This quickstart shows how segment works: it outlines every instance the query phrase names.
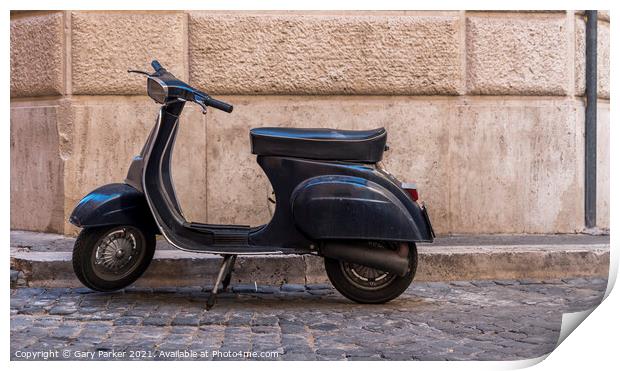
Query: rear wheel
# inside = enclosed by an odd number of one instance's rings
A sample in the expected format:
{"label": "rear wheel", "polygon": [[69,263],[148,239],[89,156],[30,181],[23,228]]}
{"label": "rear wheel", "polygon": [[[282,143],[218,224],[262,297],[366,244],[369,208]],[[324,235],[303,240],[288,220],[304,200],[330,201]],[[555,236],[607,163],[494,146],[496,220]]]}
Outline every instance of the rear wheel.
{"label": "rear wheel", "polygon": [[144,272],[148,267],[153,257],[156,243],[154,235],[134,226],[124,225],[124,226],[84,228],[79,235],[74,246],[72,262],[74,271],[79,280],[88,288],[98,291],[113,291],[121,289],[135,282]]}
{"label": "rear wheel", "polygon": [[344,296],[355,302],[373,304],[384,303],[394,299],[402,294],[410,285],[415,275],[417,267],[417,250],[415,244],[411,243],[387,242],[380,242],[369,241],[365,242],[359,242],[370,245],[374,248],[382,248],[394,250],[401,248],[408,248],[409,267],[408,272],[402,277],[397,274],[383,271],[363,265],[341,261],[329,258],[324,258],[326,272],[333,286]]}

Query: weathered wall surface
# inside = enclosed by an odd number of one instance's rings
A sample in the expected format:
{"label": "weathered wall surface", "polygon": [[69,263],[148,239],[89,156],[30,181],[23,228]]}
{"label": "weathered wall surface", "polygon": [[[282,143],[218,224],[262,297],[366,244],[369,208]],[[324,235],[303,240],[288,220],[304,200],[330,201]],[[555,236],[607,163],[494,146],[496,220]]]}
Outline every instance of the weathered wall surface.
{"label": "weathered wall surface", "polygon": [[[269,221],[267,205],[268,183],[250,152],[248,130],[255,126],[328,127],[347,129],[387,128],[390,148],[385,157],[385,166],[402,180],[416,180],[438,233],[569,233],[583,230],[585,43],[585,23],[581,12],[287,12],[161,11],[155,12],[66,11],[60,12],[21,12],[11,15],[11,228],[75,233],[66,220],[75,203],[86,193],[100,184],[122,181],[132,156],[138,153],[158,110],[146,96],[143,77],[125,74],[128,68],[149,69],[150,60],[155,58],[181,78],[236,105],[232,116],[212,109],[205,118],[196,107],[188,106],[183,116],[175,156],[175,184],[186,216],[193,221],[257,224]],[[609,17],[601,14],[599,25],[599,79],[598,226],[609,228]]]}
{"label": "weathered wall surface", "polygon": [[307,94],[448,95],[458,94],[461,82],[459,51],[459,19],[455,16],[369,16],[359,15],[339,16],[317,15],[301,17],[297,15],[218,15],[191,13],[189,47],[191,79],[198,86],[220,94]]}
{"label": "weathered wall surface", "polygon": [[[313,120],[319,127],[340,127],[344,129],[367,129],[382,126],[386,127],[391,149],[385,155],[385,166],[398,178],[417,181],[422,199],[429,203],[436,228],[443,233],[516,233],[573,232],[581,228],[583,216],[583,194],[574,191],[582,188],[583,166],[576,154],[584,144],[577,120],[583,123],[578,114],[583,112],[581,104],[561,99],[542,102],[519,99],[421,99],[409,97],[340,97],[335,105],[332,98],[284,97],[245,97],[231,96],[226,98],[235,105],[237,120],[232,120],[224,113],[215,113],[207,118],[208,173],[222,175],[208,178],[208,214],[213,222],[230,223],[243,220],[256,224],[269,220],[266,197],[270,186],[249,151],[248,129],[263,124],[291,127],[300,127]],[[240,146],[243,150],[230,153],[231,146]]]}

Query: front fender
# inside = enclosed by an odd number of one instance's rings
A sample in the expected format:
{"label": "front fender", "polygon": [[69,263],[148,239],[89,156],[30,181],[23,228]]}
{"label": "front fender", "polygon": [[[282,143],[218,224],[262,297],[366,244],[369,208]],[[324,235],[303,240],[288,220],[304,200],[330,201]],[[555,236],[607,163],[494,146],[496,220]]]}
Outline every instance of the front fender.
{"label": "front fender", "polygon": [[83,198],[80,201],[74,209],[69,219],[70,222],[78,227],[95,227],[111,225],[135,225],[150,229],[159,234],[159,232],[145,198],[144,194],[132,187],[126,184],[115,183],[102,186],[91,192]]}
{"label": "front fender", "polygon": [[348,176],[319,176],[308,180],[297,186],[291,197],[292,212],[296,226],[313,239],[352,239],[414,241],[425,240],[409,211],[397,197],[379,184],[360,177]]}

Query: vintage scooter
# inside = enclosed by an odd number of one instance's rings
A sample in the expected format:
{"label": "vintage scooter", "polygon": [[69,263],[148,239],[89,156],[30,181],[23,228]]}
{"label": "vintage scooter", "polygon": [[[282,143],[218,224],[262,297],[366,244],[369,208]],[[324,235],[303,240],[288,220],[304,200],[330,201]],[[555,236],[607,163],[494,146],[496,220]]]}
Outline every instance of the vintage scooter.
{"label": "vintage scooter", "polygon": [[206,308],[212,307],[221,284],[223,291],[229,285],[236,257],[240,254],[313,254],[323,257],[327,274],[334,287],[347,298],[360,303],[383,303],[398,297],[412,282],[417,266],[416,242],[433,242],[434,234],[425,206],[417,203],[418,195],[415,184],[402,183],[379,165],[386,147],[387,133],[384,128],[360,131],[271,127],[252,129],[250,133],[252,152],[272,184],[276,201],[274,214],[269,224],[258,226],[204,224],[186,221],[177,199],[171,175],[171,160],[181,113],[187,101],[198,104],[204,113],[211,107],[230,113],[234,108],[225,102],[219,101],[179,80],[154,60],[154,73],[127,71],[147,75],[147,94],[161,106],[157,121],[139,155],[133,159],[124,183],[108,184],[94,190],[80,201],[70,216],[70,223],[82,228],[73,249],[73,269],[84,286],[99,291],[119,290],[133,283],[148,267],[154,254],[157,234],[161,234],[171,245],[185,251],[219,254],[224,256]]}

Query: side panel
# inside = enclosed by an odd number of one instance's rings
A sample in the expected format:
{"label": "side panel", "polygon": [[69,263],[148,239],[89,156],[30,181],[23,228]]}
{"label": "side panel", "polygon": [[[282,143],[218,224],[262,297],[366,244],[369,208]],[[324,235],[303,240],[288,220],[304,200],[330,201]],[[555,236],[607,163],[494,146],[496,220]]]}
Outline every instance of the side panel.
{"label": "side panel", "polygon": [[294,221],[298,228],[313,239],[358,239],[381,240],[416,240],[420,237],[413,219],[403,204],[390,192],[378,184],[363,178],[348,176],[319,176],[308,180],[300,184],[295,190],[291,198],[291,204]]}
{"label": "side panel", "polygon": [[111,225],[131,224],[153,229],[155,233],[159,233],[157,229],[143,193],[126,184],[116,183],[102,186],[89,193],[80,201],[74,209],[69,219],[71,223],[79,227],[93,227]]}
{"label": "side panel", "polygon": [[[302,184],[318,177],[341,177],[358,178],[363,182],[375,184],[374,189],[383,188],[383,197],[393,204],[398,213],[397,222],[404,229],[397,231],[390,227],[389,231],[394,231],[395,237],[382,232],[383,239],[395,240],[405,236],[402,240],[416,242],[433,240],[430,223],[425,216],[424,210],[405,193],[396,179],[368,165],[334,161],[322,161],[274,156],[258,156],[257,160],[272,184],[276,197],[276,206],[272,220],[266,225],[250,234],[250,243],[254,245],[274,244],[310,250],[318,240],[309,233],[313,227],[305,224],[322,222],[314,217],[320,212],[317,207],[319,200],[314,201],[315,212],[303,211],[304,215],[293,215],[294,194]],[[362,228],[356,228],[353,223],[346,225],[351,230],[346,233],[361,239]],[[331,206],[338,218],[347,216],[340,207]],[[365,223],[381,222],[373,219],[364,219]],[[413,219],[413,225],[403,220],[409,218]],[[355,207],[368,207],[359,202]],[[351,206],[355,200],[348,200]],[[405,212],[406,218],[399,214]],[[343,190],[345,195],[350,189]],[[322,217],[331,217],[322,213]],[[355,234],[351,233],[355,227]],[[303,202],[300,198],[299,203]]]}

